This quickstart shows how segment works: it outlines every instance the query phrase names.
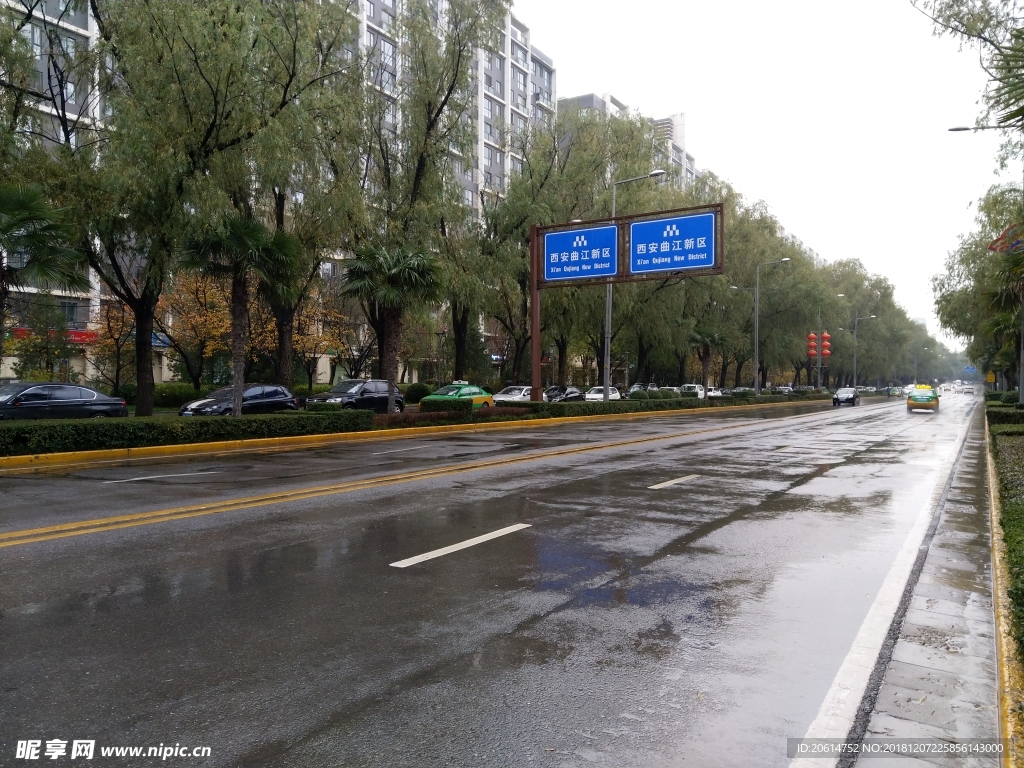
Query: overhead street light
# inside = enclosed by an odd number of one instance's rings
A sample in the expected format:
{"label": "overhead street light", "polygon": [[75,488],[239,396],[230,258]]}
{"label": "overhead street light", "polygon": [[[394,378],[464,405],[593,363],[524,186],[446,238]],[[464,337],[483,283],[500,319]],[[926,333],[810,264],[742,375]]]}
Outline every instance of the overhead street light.
{"label": "overhead street light", "polygon": [[854,387],[856,388],[858,379],[857,368],[857,354],[858,350],[857,337],[857,327],[860,320],[869,319],[875,319],[877,315],[872,315],[868,316],[864,316],[855,318],[854,327]]}
{"label": "overhead street light", "polygon": [[[610,355],[612,312],[612,302],[613,284],[610,277],[606,285],[606,295],[604,341],[603,375],[604,383],[603,401],[608,402],[610,398]],[[618,185],[664,176],[667,171],[660,169],[656,169],[645,175],[625,179],[612,182],[612,193],[611,216],[613,220],[616,215],[616,191]]]}
{"label": "overhead street light", "polygon": [[[1024,311],[1021,312],[1021,319],[1019,356],[1018,387],[1018,403],[1024,407]],[[959,132],[989,130],[1011,130],[1006,126],[998,126],[984,125],[972,127],[960,126],[947,129],[951,132]],[[1024,181],[1022,181],[1022,207],[1024,207]],[[1022,292],[1021,301],[1024,309],[1024,292]]]}

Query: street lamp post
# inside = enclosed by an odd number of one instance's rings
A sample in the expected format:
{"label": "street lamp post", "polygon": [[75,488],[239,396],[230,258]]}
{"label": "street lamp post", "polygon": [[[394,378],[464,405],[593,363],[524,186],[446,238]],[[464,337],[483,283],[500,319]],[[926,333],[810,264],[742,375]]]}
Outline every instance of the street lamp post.
{"label": "street lamp post", "polygon": [[[822,328],[821,313],[820,308],[818,311],[818,332],[819,346],[817,358],[817,388],[821,390],[821,378],[823,355],[824,348],[822,345],[822,338],[824,334],[824,329]],[[842,298],[846,295],[840,293],[835,295],[836,298]]]}
{"label": "street lamp post", "polygon": [[878,316],[872,315],[871,316],[855,317],[854,330],[854,388],[856,388],[858,382],[857,355],[858,351],[857,332],[857,327],[860,320],[865,319],[874,319]]}
{"label": "street lamp post", "polygon": [[753,364],[755,376],[754,387],[755,395],[760,395],[759,356],[759,271],[762,266],[768,266],[788,262],[792,260],[787,257],[780,260],[756,265],[755,270],[755,286],[754,295],[755,299],[754,318],[754,355]]}
{"label": "street lamp post", "polygon": [[[610,277],[606,284],[603,373],[604,384],[603,401],[608,402],[610,398],[610,373],[611,357],[610,353],[612,314],[612,303],[613,283]],[[612,193],[611,216],[613,220],[616,215],[616,190],[618,185],[663,176],[666,172],[660,169],[656,169],[645,175],[634,177],[612,182]]]}
{"label": "street lamp post", "polygon": [[[1020,334],[1019,347],[1018,394],[1018,403],[1024,407],[1024,291],[1022,291],[1021,299],[1022,305]],[[985,125],[972,127],[960,126],[947,129],[952,132],[960,132],[986,130],[1006,130],[1006,126],[995,126]],[[1024,180],[1022,180],[1022,210],[1024,210]]]}

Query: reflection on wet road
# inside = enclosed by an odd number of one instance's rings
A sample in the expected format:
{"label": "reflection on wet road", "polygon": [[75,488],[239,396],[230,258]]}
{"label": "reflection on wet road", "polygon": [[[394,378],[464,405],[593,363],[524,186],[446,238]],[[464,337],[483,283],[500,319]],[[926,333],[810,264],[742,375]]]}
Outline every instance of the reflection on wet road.
{"label": "reflection on wet road", "polygon": [[[0,479],[3,532],[230,498],[536,452],[536,460],[157,524],[0,549],[1,755],[12,755],[15,739],[86,738],[105,744],[202,744],[213,748],[209,765],[324,766],[569,766],[784,765],[786,737],[804,736],[914,521],[942,484],[975,401],[950,395],[939,413],[906,415],[902,402],[766,419],[731,417],[670,418],[346,446],[275,455]],[[516,525],[531,526],[404,568],[388,565]],[[665,440],[569,455],[549,455],[554,449],[651,437]]]}

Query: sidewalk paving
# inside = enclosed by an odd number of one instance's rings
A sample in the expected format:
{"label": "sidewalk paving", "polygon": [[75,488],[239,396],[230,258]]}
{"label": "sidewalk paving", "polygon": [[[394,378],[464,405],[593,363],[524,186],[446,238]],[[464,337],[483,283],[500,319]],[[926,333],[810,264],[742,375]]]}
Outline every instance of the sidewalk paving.
{"label": "sidewalk paving", "polygon": [[[867,728],[864,738],[932,738],[949,742],[999,738],[996,646],[993,608],[989,502],[984,439],[984,419],[980,408],[973,421],[948,494],[940,512],[940,519]],[[996,757],[936,757],[864,758],[857,764],[871,768],[946,766],[998,766]]]}

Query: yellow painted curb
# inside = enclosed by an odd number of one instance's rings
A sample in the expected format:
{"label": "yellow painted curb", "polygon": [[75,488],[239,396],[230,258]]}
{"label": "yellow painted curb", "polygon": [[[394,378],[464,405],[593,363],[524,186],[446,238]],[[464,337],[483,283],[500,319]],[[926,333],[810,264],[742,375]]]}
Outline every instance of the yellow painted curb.
{"label": "yellow painted curb", "polygon": [[[680,409],[585,416],[523,419],[512,421],[477,424],[460,424],[373,430],[369,431],[172,445],[0,457],[0,474],[40,471],[115,464],[141,460],[181,457],[196,457],[253,452],[282,451],[348,442],[391,440],[428,435],[465,433],[541,427],[609,420],[638,419],[678,415],[715,413],[758,408],[767,408],[797,405],[802,403],[788,402]],[[825,403],[829,401],[819,400],[811,403]]]}
{"label": "yellow painted curb", "polygon": [[1008,617],[1010,605],[1007,589],[1009,574],[1006,560],[1005,543],[1001,534],[999,483],[992,452],[992,440],[986,413],[985,422],[985,443],[990,502],[990,525],[993,568],[993,604],[996,626],[996,639],[1000,738],[1008,745],[1008,751],[1003,754],[1000,765],[1006,768],[1021,765],[1022,752],[1021,735],[1024,731],[1021,712],[1012,710],[1011,705],[1012,700],[1021,700],[1024,689],[1024,671],[1016,654]]}

